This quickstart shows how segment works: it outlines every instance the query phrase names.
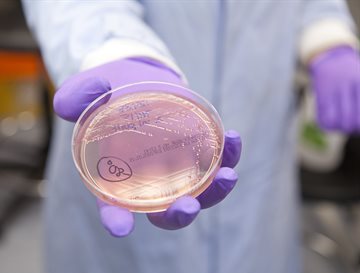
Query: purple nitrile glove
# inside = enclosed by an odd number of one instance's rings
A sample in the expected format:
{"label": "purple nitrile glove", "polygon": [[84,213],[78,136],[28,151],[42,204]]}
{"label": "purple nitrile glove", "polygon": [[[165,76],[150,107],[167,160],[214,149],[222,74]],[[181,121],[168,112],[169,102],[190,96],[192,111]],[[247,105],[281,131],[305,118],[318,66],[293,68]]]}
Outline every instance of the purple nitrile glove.
{"label": "purple nitrile glove", "polygon": [[162,64],[152,60],[144,58],[134,58],[130,59],[124,59],[108,63],[85,71],[75,75],[66,80],[55,94],[54,101],[54,111],[62,118],[69,121],[75,122],[88,105],[98,97],[111,89],[133,83],[145,81],[158,81],[167,82],[180,85],[184,85],[179,76],[172,70]]}
{"label": "purple nitrile glove", "polygon": [[[174,71],[155,61],[142,58],[133,58],[120,60],[105,64],[78,74],[67,80],[59,89],[55,94],[54,103],[55,112],[61,117],[67,120],[75,122],[88,105],[98,97],[111,89],[133,83],[145,81],[158,81],[184,85],[180,78]],[[222,166],[211,184],[201,195],[196,198],[185,196],[181,197],[174,202],[166,211],[157,213],[149,213],[148,218],[155,225],[164,229],[177,229],[182,228],[190,224],[195,218],[201,209],[210,207],[216,204],[225,198],[235,185],[238,177],[232,168],[238,163],[241,152],[241,142],[239,134],[234,131],[228,131],[225,135],[225,143]],[[113,206],[98,200],[97,202],[100,214],[101,220],[105,228],[115,237],[123,237],[129,235],[134,228],[134,218],[132,213],[128,209]]]}
{"label": "purple nitrile glove", "polygon": [[313,86],[315,93],[317,105],[317,117],[320,127],[326,130],[336,130],[348,133],[360,132],[360,56],[358,51],[348,46],[340,46],[329,50],[317,56],[310,64],[309,68]]}

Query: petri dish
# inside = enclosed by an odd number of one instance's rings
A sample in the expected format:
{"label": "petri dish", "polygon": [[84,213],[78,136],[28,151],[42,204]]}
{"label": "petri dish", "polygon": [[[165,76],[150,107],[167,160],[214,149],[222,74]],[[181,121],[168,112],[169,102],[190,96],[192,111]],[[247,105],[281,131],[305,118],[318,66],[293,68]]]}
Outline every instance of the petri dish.
{"label": "petri dish", "polygon": [[183,195],[197,196],[209,186],[221,165],[222,155],[224,147],[224,129],[217,111],[207,100],[185,87],[163,82],[141,82],[111,90],[98,98],[87,107],[79,118],[74,128],[72,142],[73,159],[84,183],[92,193],[105,202],[126,208],[135,212],[156,212],[165,210],[170,204]]}

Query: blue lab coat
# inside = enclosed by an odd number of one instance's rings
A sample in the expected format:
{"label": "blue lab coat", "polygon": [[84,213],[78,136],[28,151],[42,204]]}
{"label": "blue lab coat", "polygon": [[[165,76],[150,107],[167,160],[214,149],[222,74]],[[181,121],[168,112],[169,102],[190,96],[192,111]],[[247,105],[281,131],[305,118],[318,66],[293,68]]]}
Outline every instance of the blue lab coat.
{"label": "blue lab coat", "polygon": [[315,0],[191,1],[23,1],[28,21],[38,39],[46,65],[55,84],[58,85],[71,75],[78,72],[86,55],[109,39],[132,39],[140,41],[166,56],[175,60],[186,76],[192,89],[211,101],[219,111],[226,129],[233,128],[240,132],[243,140],[243,154],[238,168],[239,182],[233,192],[220,205],[202,212],[192,225],[179,231],[165,231],[152,226],[143,214],[136,215],[136,227],[132,235],[122,239],[112,238],[101,225],[94,198],[81,181],[72,159],[70,142],[74,124],[56,119],[48,174],[47,197],[45,204],[46,261],[48,273],[105,273],[109,272],[140,273],[296,273],[301,271],[298,199],[295,154],[296,129],[295,122],[295,95],[293,83],[298,57],[298,39],[302,30],[318,20],[328,17],[336,18],[350,25],[349,16],[343,1],[337,0],[319,1]]}

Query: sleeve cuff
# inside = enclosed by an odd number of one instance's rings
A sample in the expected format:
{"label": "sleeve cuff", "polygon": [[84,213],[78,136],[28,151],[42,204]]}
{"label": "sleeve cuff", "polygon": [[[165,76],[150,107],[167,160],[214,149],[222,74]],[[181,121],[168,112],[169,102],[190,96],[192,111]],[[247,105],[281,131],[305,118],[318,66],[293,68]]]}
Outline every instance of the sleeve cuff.
{"label": "sleeve cuff", "polygon": [[134,57],[146,57],[157,61],[165,65],[177,73],[181,78],[184,83],[187,83],[186,77],[176,63],[170,58],[165,56],[154,49],[135,40],[129,39],[111,39],[106,42],[100,47],[89,53],[84,59],[81,66],[81,71],[83,71],[118,59],[122,59]]}
{"label": "sleeve cuff", "polygon": [[300,59],[303,64],[307,64],[318,54],[328,49],[341,45],[348,45],[355,48],[359,48],[359,43],[356,36],[355,36],[347,25],[341,21],[337,19],[324,19],[313,24],[306,28],[301,35],[300,40]]}

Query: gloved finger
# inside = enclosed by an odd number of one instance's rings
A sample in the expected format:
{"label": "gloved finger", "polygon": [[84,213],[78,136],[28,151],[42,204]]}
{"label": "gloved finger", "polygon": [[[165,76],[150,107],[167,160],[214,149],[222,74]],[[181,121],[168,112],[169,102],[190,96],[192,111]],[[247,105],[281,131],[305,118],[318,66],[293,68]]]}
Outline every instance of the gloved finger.
{"label": "gloved finger", "polygon": [[197,198],[200,204],[202,209],[205,209],[213,206],[222,201],[231,191],[235,187],[238,177],[235,171],[231,168],[226,167],[222,167],[218,172],[213,181],[207,189],[201,194]]}
{"label": "gloved finger", "polygon": [[98,199],[97,203],[100,215],[101,221],[104,227],[112,236],[117,237],[124,237],[129,235],[133,231],[134,227],[134,215],[128,210],[124,208],[119,207],[110,205]]}
{"label": "gloved finger", "polygon": [[88,105],[101,95],[111,89],[110,83],[106,79],[97,77],[80,77],[74,76],[65,82],[58,90],[55,94],[54,99],[54,109],[57,114],[62,118],[69,121],[75,122]]}
{"label": "gloved finger", "polygon": [[238,132],[234,130],[230,130],[226,132],[225,133],[225,139],[223,156],[222,163],[222,167],[226,167],[233,168],[236,166],[239,161],[241,153],[242,147],[242,142],[240,136]]}
{"label": "gloved finger", "polygon": [[329,92],[329,94],[325,95],[324,94],[318,95],[317,100],[317,117],[318,123],[321,128],[325,130],[334,130],[339,128],[340,124],[340,106],[339,99],[336,92],[331,91],[333,90],[322,90],[325,92]]}
{"label": "gloved finger", "polygon": [[194,198],[190,196],[183,196],[176,200],[167,210],[163,212],[153,213],[148,213],[147,216],[150,222],[154,225],[160,228],[168,230],[174,230],[178,229],[183,228],[191,224],[198,214],[200,210],[200,205],[198,201]]}
{"label": "gloved finger", "polygon": [[341,108],[340,115],[341,113],[341,123],[340,125],[343,132],[351,133],[355,128],[356,124],[355,122],[356,120],[355,114],[356,108],[356,103],[352,86],[346,85],[341,88],[340,102]]}

